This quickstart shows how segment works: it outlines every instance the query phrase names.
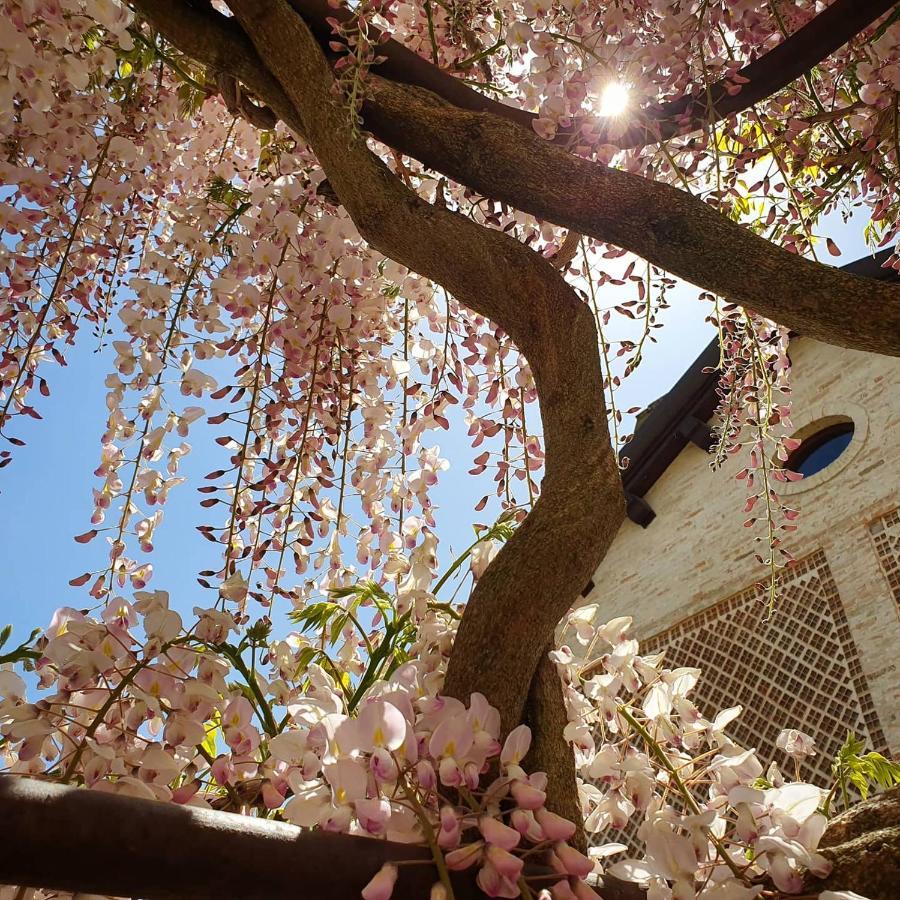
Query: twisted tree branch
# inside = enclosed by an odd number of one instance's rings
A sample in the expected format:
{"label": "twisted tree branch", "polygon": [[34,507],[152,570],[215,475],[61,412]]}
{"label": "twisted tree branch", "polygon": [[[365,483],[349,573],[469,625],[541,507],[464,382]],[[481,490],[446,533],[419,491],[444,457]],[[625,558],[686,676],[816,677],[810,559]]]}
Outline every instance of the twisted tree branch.
{"label": "twisted tree branch", "polygon": [[[790,254],[719,214],[700,199],[675,188],[581,159],[538,138],[534,133],[496,114],[462,109],[424,89],[372,76],[370,96],[363,109],[366,127],[387,144],[479,192],[548,221],[629,250],[677,276],[816,339],[832,344],[900,356],[900,286],[854,275]],[[201,12],[178,0],[133,0],[133,4],[185,53],[212,67],[231,72],[293,129],[304,132],[302,119],[236,23],[212,12]],[[289,66],[301,72],[305,62],[294,49]]]}
{"label": "twisted tree branch", "polygon": [[[895,5],[896,0],[836,0],[807,24],[764,55],[739,70],[733,79],[725,79],[709,86],[698,85],[697,91],[667,102],[649,104],[633,113],[634,123],[622,133],[603,125],[597,136],[598,143],[611,143],[623,149],[642,147],[708,126],[746,109],[784,88],[852,39]],[[536,114],[497,101],[479,92],[396,41],[389,39],[379,45],[379,55],[385,58],[376,73],[387,80],[425,88],[453,105],[470,111],[490,113],[531,130]],[[345,7],[334,8],[327,0],[290,0],[290,4],[304,19],[323,48],[336,38],[327,19],[351,20],[353,13]],[[558,133],[553,142],[565,146],[580,132],[582,123],[580,119]],[[378,29],[371,28],[371,40],[378,40]],[[736,83],[742,87],[737,94],[733,90]]]}
{"label": "twisted tree branch", "polygon": [[460,110],[422,89],[399,86],[381,79],[372,79],[371,102],[364,108],[375,132],[387,143],[484,194],[544,219],[629,250],[671,273],[808,336],[832,344],[900,356],[900,286],[862,277],[792,254],[730,220],[698,198],[677,188],[578,158],[507,121],[491,115]]}
{"label": "twisted tree branch", "polygon": [[447,676],[446,692],[464,699],[478,689],[499,709],[504,733],[519,723],[533,674],[557,624],[597,566],[623,519],[621,482],[607,429],[596,332],[591,312],[550,263],[510,236],[478,225],[466,217],[428,203],[404,186],[350,129],[346,109],[333,91],[331,70],[304,22],[284,0],[230,0],[229,4],[299,116],[307,138],[333,188],[364,238],[376,249],[443,286],[468,308],[493,320],[505,330],[528,359],[535,379],[546,440],[546,460],[542,494],[534,509],[477,583],[459,628]]}

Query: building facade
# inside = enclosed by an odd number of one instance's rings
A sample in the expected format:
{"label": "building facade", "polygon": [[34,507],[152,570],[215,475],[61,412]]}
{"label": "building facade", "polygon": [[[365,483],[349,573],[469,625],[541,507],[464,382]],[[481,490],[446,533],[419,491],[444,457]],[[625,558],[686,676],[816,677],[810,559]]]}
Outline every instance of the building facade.
{"label": "building facade", "polygon": [[832,757],[851,729],[872,748],[891,755],[900,752],[900,360],[824,345],[800,336],[791,340],[794,434],[806,441],[788,465],[811,473],[801,481],[778,486],[788,505],[800,509],[799,527],[784,544],[798,560],[784,575],[779,605],[769,621],[761,593],[754,585],[767,574],[754,556],[760,549],[743,523],[747,487],[733,476],[745,463],[735,457],[720,471],[711,471],[708,452],[715,400],[715,375],[702,370],[718,359],[718,346],[708,348],[669,393],[654,404],[624,452],[631,462],[624,476],[629,515],[585,594],[585,602],[599,603],[602,617],[631,614],[642,654],[666,650],[667,666],[696,666],[704,672],[693,697],[705,715],[739,703],[744,711],[728,731],[742,745],[756,748],[762,762],[776,758],[775,739],[782,728],[793,727],[814,735],[820,751],[805,774],[827,783]]}

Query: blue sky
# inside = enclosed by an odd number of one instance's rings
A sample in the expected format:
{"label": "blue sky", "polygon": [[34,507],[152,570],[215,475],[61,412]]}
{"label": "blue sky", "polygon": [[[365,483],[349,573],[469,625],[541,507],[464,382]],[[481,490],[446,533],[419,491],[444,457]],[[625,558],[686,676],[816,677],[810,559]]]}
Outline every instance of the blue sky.
{"label": "blue sky", "polygon": [[[0,471],[0,624],[13,623],[15,637],[24,638],[32,627],[47,625],[54,609],[62,605],[87,606],[90,600],[84,589],[70,588],[67,580],[103,563],[107,547],[101,537],[86,546],[75,543],[73,536],[90,528],[91,494],[106,412],[104,380],[110,368],[111,355],[96,352],[96,340],[85,333],[79,347],[70,352],[68,368],[49,367],[47,373],[53,394],[36,404],[44,420],[17,419],[14,432],[29,444],[15,450],[13,463]],[[151,587],[170,591],[173,607],[183,612],[210,602],[210,595],[195,582],[198,570],[219,568],[218,547],[201,538],[194,526],[210,519],[202,513],[196,488],[205,473],[219,466],[219,450],[199,428],[192,432],[193,451],[183,462],[181,472],[189,481],[173,490],[164,509],[166,518],[157,532],[152,560],[155,572]],[[670,296],[671,308],[663,314],[664,327],[656,332],[659,343],[646,349],[644,363],[624,383],[617,401],[621,408],[645,405],[670,388],[714,334],[703,321],[710,308],[696,299],[697,289],[681,284]],[[490,471],[478,479],[466,474],[473,453],[458,413],[449,432],[440,432],[429,442],[438,443],[451,466],[434,492],[444,565],[472,541],[472,522],[490,520],[488,513],[475,513],[472,509],[479,498],[493,489]],[[838,266],[865,254],[858,227],[851,229],[832,216],[829,232],[845,250]]]}

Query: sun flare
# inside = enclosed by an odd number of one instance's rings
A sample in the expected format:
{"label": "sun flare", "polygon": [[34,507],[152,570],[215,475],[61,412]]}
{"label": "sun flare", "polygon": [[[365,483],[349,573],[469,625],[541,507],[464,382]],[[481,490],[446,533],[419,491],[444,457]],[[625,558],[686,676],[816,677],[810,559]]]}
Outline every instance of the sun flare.
{"label": "sun flare", "polygon": [[598,112],[601,116],[610,117],[621,116],[625,111],[629,102],[629,90],[626,85],[616,82],[611,82],[604,87],[600,97]]}

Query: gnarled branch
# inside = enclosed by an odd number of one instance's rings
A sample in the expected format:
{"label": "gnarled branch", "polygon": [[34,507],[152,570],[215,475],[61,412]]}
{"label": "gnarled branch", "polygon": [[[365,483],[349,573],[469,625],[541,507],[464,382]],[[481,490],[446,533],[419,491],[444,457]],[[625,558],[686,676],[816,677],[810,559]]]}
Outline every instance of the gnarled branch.
{"label": "gnarled branch", "polygon": [[[651,103],[633,113],[634,124],[621,133],[603,127],[597,136],[598,143],[611,143],[623,149],[639,147],[693,131],[745,110],[787,86],[848,42],[895,5],[895,0],[836,0],[808,23],[771,50],[738,71],[735,78],[723,80],[671,101]],[[386,59],[377,69],[377,74],[389,80],[425,88],[454,106],[471,111],[491,113],[531,130],[536,114],[502,103],[482,94],[394,40],[379,43],[379,55]],[[290,0],[291,5],[304,19],[323,48],[335,38],[327,19],[349,20],[353,14],[344,7],[336,9],[326,0]],[[566,146],[583,125],[577,119],[570,127],[560,130],[553,142]],[[372,29],[371,39],[377,41],[377,29]],[[735,83],[742,86],[736,94],[732,89]]]}
{"label": "gnarled branch", "polygon": [[327,62],[303,20],[282,0],[230,0],[230,6],[298,114],[307,138],[333,188],[364,238],[376,249],[447,288],[463,305],[501,325],[528,359],[535,379],[546,442],[545,473],[541,495],[532,512],[479,580],[461,621],[447,675],[446,692],[467,700],[472,691],[481,690],[500,711],[504,733],[520,721],[532,676],[557,624],[597,566],[622,521],[624,508],[620,479],[607,428],[596,331],[591,312],[548,261],[508,235],[480,226],[460,214],[427,203],[401,183],[350,129],[346,109],[332,90],[333,78]]}
{"label": "gnarled branch", "polygon": [[830,822],[820,844],[821,853],[832,863],[833,869],[825,879],[808,876],[805,890],[816,894],[825,890],[851,890],[872,900],[895,900],[900,884],[900,788],[893,788],[851,808]]}
{"label": "gnarled branch", "polygon": [[[449,104],[428,90],[372,76],[370,96],[363,109],[366,125],[383,142],[491,198],[497,199],[538,217],[633,252],[677,276],[816,339],[832,344],[900,356],[900,286],[860,277],[791,254],[719,214],[700,199],[675,188],[584,160],[538,138],[533,132],[493,113],[468,110]],[[293,129],[303,132],[303,121],[236,23],[216,14],[202,13],[177,0],[134,0],[134,4],[180,49],[204,63],[231,72]],[[299,72],[305,63],[295,50],[290,63]]]}
{"label": "gnarled branch", "polygon": [[[395,893],[397,900],[426,898],[438,877],[427,847],[299,828],[270,820],[70,787],[14,776],[0,776],[0,819],[6,826],[0,849],[0,883],[153,900],[285,900],[330,898],[355,900],[384,862],[408,861],[416,864],[401,866]],[[470,873],[453,874],[453,886],[458,899],[483,897]]]}
{"label": "gnarled branch", "polygon": [[[220,900],[227,897],[271,900],[330,897],[339,900],[352,900],[385,861],[405,861],[419,864],[402,866],[394,896],[399,900],[425,897],[436,878],[428,848],[356,836],[306,831],[284,823],[82,789],[15,776],[0,776],[0,821],[10,824],[0,845],[0,883],[162,900]],[[828,879],[808,878],[805,888],[813,896],[823,890],[851,890],[875,900],[894,900],[900,877],[900,788],[876,796],[830,822],[820,845],[835,867]],[[643,900],[646,895],[639,885],[607,877],[600,891],[605,900]],[[481,896],[470,873],[452,873],[454,890],[459,900]],[[529,874],[543,874],[532,865]]]}
{"label": "gnarled branch", "polygon": [[832,344],[900,356],[900,286],[855,275],[790,253],[739,225],[694,196],[671,186],[578,158],[507,121],[491,115],[457,109],[421,88],[404,88],[375,77],[367,112],[377,134],[390,144],[476,190],[546,220],[629,250],[671,273],[812,338]]}

